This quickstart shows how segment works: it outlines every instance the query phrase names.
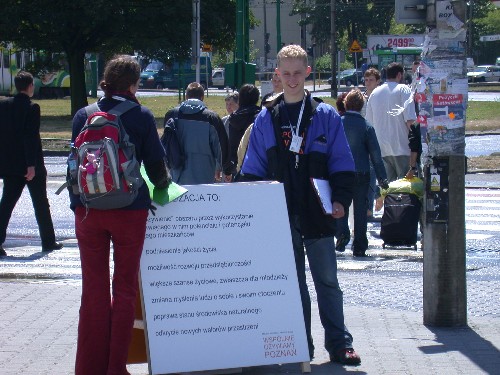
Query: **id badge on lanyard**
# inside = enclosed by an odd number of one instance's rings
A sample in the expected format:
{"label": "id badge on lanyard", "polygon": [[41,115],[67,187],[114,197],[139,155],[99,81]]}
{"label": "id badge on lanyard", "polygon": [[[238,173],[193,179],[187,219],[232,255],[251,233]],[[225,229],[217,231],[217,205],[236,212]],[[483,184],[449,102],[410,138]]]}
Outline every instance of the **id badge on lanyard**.
{"label": "id badge on lanyard", "polygon": [[289,150],[293,152],[298,154],[300,152],[300,148],[302,143],[303,137],[298,136],[294,134],[293,134],[290,146],[289,145]]}
{"label": "id badge on lanyard", "polygon": [[[290,122],[290,126],[292,131],[292,139],[289,148],[290,151],[296,153],[296,159],[298,160],[298,154],[300,153],[300,149],[303,139],[304,138],[299,135],[301,121],[305,106],[305,104],[306,96],[304,96],[299,114],[297,124],[295,128],[293,127],[291,123]],[[298,165],[298,161],[297,162],[297,167]]]}

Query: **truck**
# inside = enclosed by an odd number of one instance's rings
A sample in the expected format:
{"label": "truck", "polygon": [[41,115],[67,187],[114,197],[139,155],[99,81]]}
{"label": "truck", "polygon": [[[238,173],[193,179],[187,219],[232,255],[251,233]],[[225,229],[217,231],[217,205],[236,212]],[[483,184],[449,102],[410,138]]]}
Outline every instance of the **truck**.
{"label": "truck", "polygon": [[[184,88],[190,83],[196,81],[196,65],[190,60],[167,62],[152,60],[141,73],[139,87],[141,89],[173,89]],[[212,66],[209,56],[200,56],[200,83],[205,89],[212,85]]]}
{"label": "truck", "polygon": [[223,69],[218,68],[213,70],[212,78],[212,82],[213,86],[220,89],[224,89],[225,85],[224,73],[224,69]]}

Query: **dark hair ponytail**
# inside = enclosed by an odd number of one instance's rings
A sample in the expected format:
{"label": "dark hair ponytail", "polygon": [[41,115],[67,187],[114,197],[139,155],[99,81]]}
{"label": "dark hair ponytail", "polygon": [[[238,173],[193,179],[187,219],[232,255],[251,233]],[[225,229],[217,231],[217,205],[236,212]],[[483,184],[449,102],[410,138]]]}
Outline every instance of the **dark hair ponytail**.
{"label": "dark hair ponytail", "polygon": [[106,96],[110,96],[116,93],[120,93],[127,92],[132,84],[136,84],[140,77],[140,66],[136,60],[132,57],[127,55],[118,55],[108,62],[105,67],[103,79],[100,83],[100,87],[104,92]]}

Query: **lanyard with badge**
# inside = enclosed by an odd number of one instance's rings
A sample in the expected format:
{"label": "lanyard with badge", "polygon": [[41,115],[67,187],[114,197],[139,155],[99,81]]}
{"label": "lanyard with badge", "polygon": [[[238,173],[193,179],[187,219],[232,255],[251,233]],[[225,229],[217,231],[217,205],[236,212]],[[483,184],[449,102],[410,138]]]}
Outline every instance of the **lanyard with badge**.
{"label": "lanyard with badge", "polygon": [[299,134],[301,121],[305,106],[306,95],[304,96],[299,114],[297,124],[294,128],[289,118],[289,121],[292,134],[292,139],[289,148],[291,152],[295,153],[295,169],[298,169],[299,163],[299,155],[300,149],[303,139]]}

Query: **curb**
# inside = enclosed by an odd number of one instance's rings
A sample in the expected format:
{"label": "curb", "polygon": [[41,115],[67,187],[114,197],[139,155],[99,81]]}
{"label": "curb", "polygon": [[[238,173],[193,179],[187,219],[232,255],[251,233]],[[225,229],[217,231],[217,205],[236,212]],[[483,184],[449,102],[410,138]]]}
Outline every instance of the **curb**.
{"label": "curb", "polygon": [[471,170],[466,172],[466,175],[473,174],[491,174],[500,173],[500,169],[479,169],[475,170]]}
{"label": "curb", "polygon": [[[68,151],[64,150],[42,150],[43,156],[46,157],[65,157],[68,155]],[[480,169],[476,170],[468,170],[465,175],[482,174],[493,174],[500,173],[500,169]]]}
{"label": "curb", "polygon": [[70,151],[60,150],[42,150],[43,155],[44,157],[49,156],[68,156],[68,152]]}

